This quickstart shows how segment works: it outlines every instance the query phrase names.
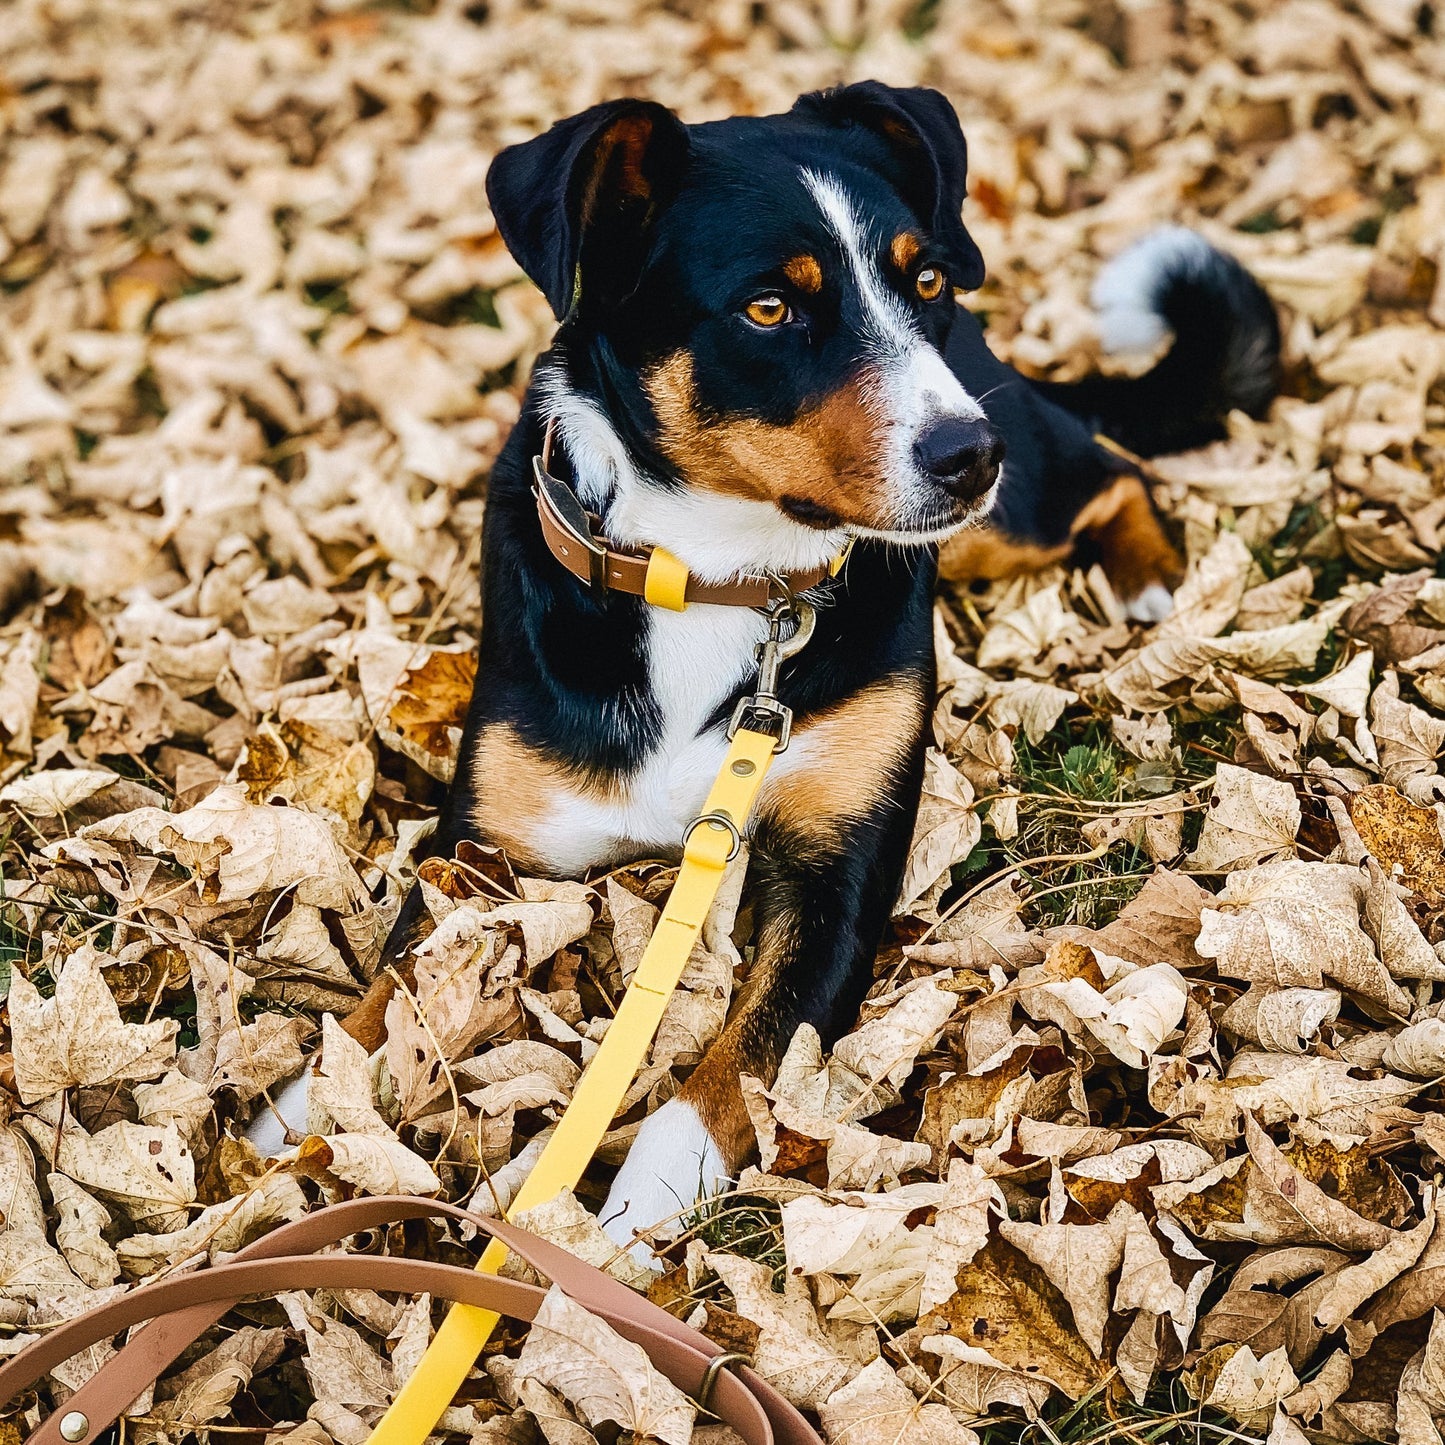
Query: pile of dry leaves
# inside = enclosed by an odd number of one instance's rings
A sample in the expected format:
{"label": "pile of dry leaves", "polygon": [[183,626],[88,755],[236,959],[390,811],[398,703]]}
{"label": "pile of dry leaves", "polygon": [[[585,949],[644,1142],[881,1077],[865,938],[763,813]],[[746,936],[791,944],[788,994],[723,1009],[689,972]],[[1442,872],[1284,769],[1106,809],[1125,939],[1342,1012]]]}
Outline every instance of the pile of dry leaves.
{"label": "pile of dry leaves", "polygon": [[[1248,261],[1283,308],[1289,378],[1271,418],[1204,452],[1159,461],[1155,491],[1190,559],[1174,615],[1148,631],[1129,624],[1097,570],[943,591],[936,622],[941,681],[925,803],[901,904],[862,1023],[828,1055],[804,1032],[771,1087],[748,1085],[761,1160],[646,1272],[613,1252],[589,1214],[642,1116],[668,1097],[719,1027],[750,952],[747,893],[731,888],[585,1188],[529,1220],[729,1343],[845,1445],[952,1445],[1172,1410],[1226,1439],[1438,1442],[1445,1409],[1445,986],[1445,579],[1445,46],[1438,7],[1413,0],[490,0],[124,0],[11,0],[0,26],[0,784],[8,1051],[0,1077],[0,1354],[134,1282],[223,1254],[330,1198],[400,1189],[503,1209],[605,1030],[672,876],[654,863],[585,884],[523,879],[485,850],[422,872],[436,929],[372,1059],[334,1026],[369,976],[456,746],[479,621],[474,569],[486,476],[549,320],[496,237],[482,182],[495,149],[604,96],[641,91],[696,119],[786,106],[800,90],[864,76],[941,86],[961,108],[972,149],[971,221],[991,268],[977,297],[996,349],[1031,371],[1072,378],[1098,364],[1086,286],[1101,260],[1155,221],[1188,220]],[[224,1428],[299,1445],[358,1445],[430,1338],[433,1306],[356,1290],[248,1307],[135,1405],[126,1433],[142,1445]],[[557,1299],[523,1346],[489,1357],[443,1422],[447,1436],[480,1445],[728,1438],[592,1319]],[[325,1058],[311,1136],[291,1162],[264,1161],[234,1132],[316,1044]],[[43,1403],[59,1403],[108,1353],[101,1347],[55,1373]]]}

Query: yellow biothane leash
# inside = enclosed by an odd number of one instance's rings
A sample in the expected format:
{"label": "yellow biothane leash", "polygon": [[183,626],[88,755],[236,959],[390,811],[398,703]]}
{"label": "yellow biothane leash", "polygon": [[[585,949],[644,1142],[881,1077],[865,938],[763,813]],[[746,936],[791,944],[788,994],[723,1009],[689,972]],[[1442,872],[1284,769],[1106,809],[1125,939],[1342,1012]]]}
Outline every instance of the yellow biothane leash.
{"label": "yellow biothane leash", "polygon": [[[599,1046],[552,1135],[508,1210],[508,1218],[541,1204],[577,1184],[610,1125],[646,1055],[730,863],[741,850],[744,830],[773,758],[787,747],[791,729],[791,711],[775,697],[780,664],[803,648],[812,633],[815,617],[810,605],[787,594],[768,606],[769,635],[759,646],[757,692],[740,700],[729,724],[730,746],[700,815],[684,830],[682,862],[674,885],[642,959]],[[421,1445],[454,1397],[487,1342],[500,1316],[492,1311],[456,1304],[372,1435],[368,1445]],[[508,1253],[504,1244],[493,1239],[476,1265],[478,1272],[495,1274]]]}

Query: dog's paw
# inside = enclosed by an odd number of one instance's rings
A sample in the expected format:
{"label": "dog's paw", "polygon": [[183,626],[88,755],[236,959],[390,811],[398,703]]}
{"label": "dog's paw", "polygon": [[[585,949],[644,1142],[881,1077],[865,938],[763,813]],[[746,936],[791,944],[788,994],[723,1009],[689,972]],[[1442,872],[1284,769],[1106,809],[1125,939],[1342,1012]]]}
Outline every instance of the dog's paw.
{"label": "dog's paw", "polygon": [[291,1153],[292,1148],[287,1139],[287,1132],[299,1138],[307,1132],[310,1071],[309,1067],[273,1094],[270,1107],[264,1104],[245,1131],[245,1136],[264,1158],[274,1158]]}
{"label": "dog's paw", "polygon": [[663,1239],[682,1232],[680,1217],[700,1198],[715,1193],[726,1175],[723,1157],[696,1110],[684,1100],[672,1099],[645,1120],[617,1176],[599,1219],[606,1233],[617,1245],[627,1247],[639,1264],[656,1269],[652,1249],[637,1237],[644,1233]]}
{"label": "dog's paw", "polygon": [[1174,607],[1173,594],[1161,583],[1153,583],[1146,587],[1136,597],[1125,603],[1126,614],[1130,620],[1148,624],[1158,623],[1170,615]]}

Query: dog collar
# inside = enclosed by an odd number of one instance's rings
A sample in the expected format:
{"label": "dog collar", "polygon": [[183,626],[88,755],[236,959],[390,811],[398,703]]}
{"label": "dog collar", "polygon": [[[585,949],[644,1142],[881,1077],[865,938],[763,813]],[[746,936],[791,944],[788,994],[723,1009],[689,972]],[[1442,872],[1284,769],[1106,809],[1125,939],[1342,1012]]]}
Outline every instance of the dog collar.
{"label": "dog collar", "polygon": [[565,568],[601,596],[612,590],[642,597],[651,605],[680,612],[692,603],[755,607],[764,607],[781,597],[802,593],[840,572],[852,545],[852,540],[828,563],[806,571],[762,576],[745,576],[726,583],[706,583],[694,577],[680,560],[661,547],[618,548],[593,529],[599,519],[588,513],[573,490],[549,470],[556,420],[548,419],[541,452],[533,457],[534,491],[542,534],[550,552]]}

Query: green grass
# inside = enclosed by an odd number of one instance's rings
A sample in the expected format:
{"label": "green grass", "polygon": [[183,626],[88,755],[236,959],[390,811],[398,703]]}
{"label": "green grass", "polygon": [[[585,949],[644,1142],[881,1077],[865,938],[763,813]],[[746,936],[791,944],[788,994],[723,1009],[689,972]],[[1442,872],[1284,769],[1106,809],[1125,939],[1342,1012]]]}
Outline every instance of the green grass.
{"label": "green grass", "polygon": [[729,1194],[701,1203],[695,1211],[683,1217],[683,1239],[698,1238],[711,1250],[739,1256],[765,1265],[774,1272],[774,1289],[780,1289],[785,1262],[780,1204],[773,1201],[749,1195]]}
{"label": "green grass", "polygon": [[1264,1445],[1264,1434],[1247,1430],[1214,1411],[1201,1410],[1174,1376],[1151,1391],[1144,1404],[1110,1399],[1101,1390],[1078,1402],[1050,1402],[1036,1423],[1008,1420],[990,1421],[975,1426],[983,1445],[1186,1445]]}
{"label": "green grass", "polygon": [[[987,827],[980,843],[952,869],[953,895],[944,899],[945,910],[964,891],[978,891],[994,876],[1019,868],[1031,893],[1022,915],[1028,926],[1047,927],[1069,924],[1099,929],[1109,923],[1136,894],[1156,865],[1141,848],[1119,842],[1100,857],[1080,857],[1095,851],[1082,832],[1086,824],[1109,815],[1115,808],[1186,789],[1212,776],[1219,761],[1233,756],[1234,734],[1227,719],[1209,718],[1187,723],[1173,712],[1176,746],[1171,761],[1140,763],[1113,743],[1106,717],[1064,719],[1036,745],[1016,738],[1013,786],[1018,789],[1018,835],[1001,841]],[[1203,815],[1202,808],[1185,815],[1184,849],[1194,846]]]}
{"label": "green grass", "polygon": [[1245,219],[1238,224],[1238,229],[1249,234],[1266,234],[1278,231],[1284,228],[1284,223],[1273,206]]}
{"label": "green grass", "polygon": [[[1111,742],[1102,723],[1090,721],[1076,743],[1050,734],[1036,747],[1021,739],[1016,744],[1016,778],[1025,795],[1019,807],[1019,835],[1006,845],[1013,861],[1027,865],[1032,860],[1087,854],[1094,850],[1083,834],[1083,826],[1108,812],[1088,804],[1122,804],[1130,799],[1129,759]],[[1034,888],[1023,915],[1028,925],[1044,927],[1067,924],[1098,928],[1113,920],[1144,884],[1141,874],[1151,866],[1141,848],[1119,844],[1100,857],[1076,863],[1061,862],[1027,869]]]}
{"label": "green grass", "polygon": [[339,284],[313,282],[305,285],[303,289],[307,304],[333,314],[353,314],[354,308],[345,285]]}
{"label": "green grass", "polygon": [[495,303],[495,293],[476,285],[452,301],[450,320],[462,323],[481,324],[501,330],[502,322]]}

